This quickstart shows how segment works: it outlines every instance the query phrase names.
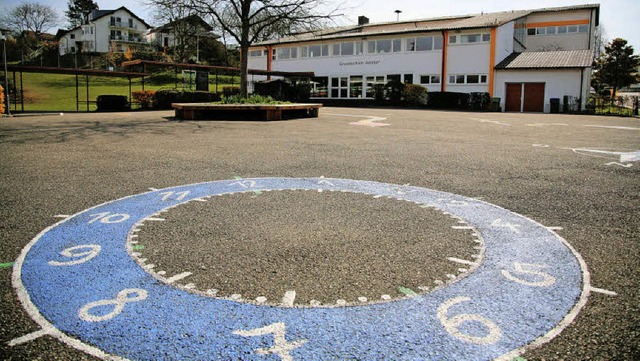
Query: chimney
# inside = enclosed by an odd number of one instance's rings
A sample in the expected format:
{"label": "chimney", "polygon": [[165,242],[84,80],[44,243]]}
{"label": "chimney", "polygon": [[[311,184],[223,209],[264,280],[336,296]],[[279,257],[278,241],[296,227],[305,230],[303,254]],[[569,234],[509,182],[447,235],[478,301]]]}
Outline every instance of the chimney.
{"label": "chimney", "polygon": [[358,25],[364,25],[369,24],[369,18],[368,18],[365,16],[359,16],[358,19]]}

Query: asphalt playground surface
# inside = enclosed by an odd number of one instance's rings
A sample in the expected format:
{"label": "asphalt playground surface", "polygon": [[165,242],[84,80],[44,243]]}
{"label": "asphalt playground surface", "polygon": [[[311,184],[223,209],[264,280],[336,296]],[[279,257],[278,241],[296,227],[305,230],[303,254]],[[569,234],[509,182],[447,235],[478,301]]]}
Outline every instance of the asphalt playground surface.
{"label": "asphalt playground surface", "polygon": [[[154,112],[36,115],[0,119],[0,360],[91,360],[116,356],[131,359],[240,359],[263,360],[342,359],[491,359],[504,355],[532,360],[638,360],[640,354],[640,125],[638,118],[323,107],[318,118],[270,122],[228,121],[175,121],[172,112]],[[34,317],[34,310],[57,330],[46,329]],[[106,244],[114,240],[120,247],[113,255]],[[80,348],[63,340],[79,340]],[[34,304],[25,306],[25,293]]]}

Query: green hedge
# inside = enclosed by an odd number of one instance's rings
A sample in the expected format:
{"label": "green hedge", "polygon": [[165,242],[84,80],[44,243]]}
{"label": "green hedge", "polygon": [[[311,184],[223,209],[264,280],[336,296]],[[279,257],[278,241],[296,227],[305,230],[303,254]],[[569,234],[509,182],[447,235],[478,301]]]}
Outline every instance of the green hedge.
{"label": "green hedge", "polygon": [[159,90],[154,94],[153,103],[155,109],[171,109],[171,103],[192,103],[215,102],[220,100],[220,94],[201,91],[190,91],[168,90]]}

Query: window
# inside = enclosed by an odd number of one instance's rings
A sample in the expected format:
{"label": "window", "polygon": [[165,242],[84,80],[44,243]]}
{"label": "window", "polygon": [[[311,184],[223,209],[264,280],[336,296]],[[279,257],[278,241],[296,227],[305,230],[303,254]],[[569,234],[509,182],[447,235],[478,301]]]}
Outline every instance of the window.
{"label": "window", "polygon": [[589,30],[589,25],[579,25],[557,26],[530,28],[527,29],[527,35],[555,35],[560,34],[583,33],[587,33]]}
{"label": "window", "polygon": [[546,33],[546,28],[536,28],[536,35],[545,35]]}
{"label": "window", "polygon": [[349,42],[347,43],[342,43],[340,46],[341,55],[354,55],[354,44],[353,42]]}
{"label": "window", "polygon": [[379,89],[384,87],[385,82],[384,81],[384,76],[368,76],[366,79],[366,97],[371,98],[375,98],[376,88],[377,86]]}
{"label": "window", "polygon": [[303,51],[303,57],[315,57],[328,56],[329,54],[329,46],[327,45],[310,45],[312,46],[305,47]]}
{"label": "window", "polygon": [[555,35],[556,33],[556,27],[547,27],[546,30],[546,34],[549,35]]}
{"label": "window", "polygon": [[263,55],[263,50],[251,50],[249,53],[249,57],[262,57]]}
{"label": "window", "polygon": [[313,97],[325,98],[328,97],[328,77],[316,77],[312,79],[310,84],[311,88],[310,96]]}
{"label": "window", "polygon": [[407,84],[413,84],[413,74],[404,74],[404,83]]}
{"label": "window", "polygon": [[433,49],[433,38],[431,37],[420,37],[416,39],[416,51],[429,51]]}
{"label": "window", "polygon": [[477,34],[471,34],[451,35],[449,38],[449,44],[465,44],[484,43],[489,42],[492,36],[488,33],[479,33]]}
{"label": "window", "polygon": [[577,33],[578,31],[578,27],[575,25],[571,25],[567,27],[567,32],[570,33]]}
{"label": "window", "polygon": [[372,41],[368,41],[367,48],[368,46],[368,53],[373,54],[379,53],[401,52],[401,43],[402,43],[401,39],[381,39],[383,40]]}
{"label": "window", "polygon": [[360,55],[364,54],[364,42],[356,42],[355,45],[355,51],[356,55]]}
{"label": "window", "polygon": [[[449,84],[486,84],[488,77],[486,74],[469,74],[467,75],[449,75]],[[425,84],[427,83],[422,83]]]}
{"label": "window", "polygon": [[414,38],[409,38],[407,39],[406,40],[406,51],[415,51],[416,47],[416,39]]}
{"label": "window", "polygon": [[278,48],[277,51],[277,59],[281,60],[282,59],[290,59],[291,57],[291,51],[290,53],[291,48]]}
{"label": "window", "polygon": [[527,29],[527,34],[530,35],[536,35],[536,28],[531,28]]}
{"label": "window", "polygon": [[134,26],[133,19],[129,18],[128,20],[128,24],[129,28],[134,28]]}
{"label": "window", "polygon": [[587,33],[589,30],[589,26],[587,25],[579,25],[578,31],[581,33]]}
{"label": "window", "polygon": [[361,98],[363,94],[363,77],[361,76],[351,76],[350,79],[350,92],[349,97],[352,98]]}
{"label": "window", "polygon": [[557,27],[557,33],[560,34],[566,34],[567,32],[567,27],[565,26],[561,26]]}
{"label": "window", "polygon": [[443,45],[443,37],[441,36],[435,36],[434,39],[434,50],[442,49]]}
{"label": "window", "polygon": [[347,98],[348,92],[348,77],[331,77],[331,97],[336,98]]}
{"label": "window", "polygon": [[420,78],[420,84],[440,84],[440,76],[438,75],[421,75]]}
{"label": "window", "polygon": [[75,39],[75,34],[70,34],[70,39]]}

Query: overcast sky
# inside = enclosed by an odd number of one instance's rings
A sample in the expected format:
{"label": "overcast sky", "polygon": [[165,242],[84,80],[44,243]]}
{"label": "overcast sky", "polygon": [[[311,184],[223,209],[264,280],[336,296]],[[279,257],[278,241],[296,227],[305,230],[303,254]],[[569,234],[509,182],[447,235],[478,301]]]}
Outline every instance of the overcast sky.
{"label": "overcast sky", "polygon": [[[572,5],[598,3],[598,1],[578,0],[433,0],[354,0],[350,1],[338,0],[324,0],[337,4],[346,3],[344,11],[345,18],[340,23],[356,23],[358,15],[365,15],[373,22],[380,22],[397,20],[395,10],[401,10],[400,19],[404,20],[442,16],[471,14],[485,12],[531,9]],[[604,26],[605,35],[608,40],[618,37],[626,39],[634,48],[636,53],[640,53],[640,0],[601,0],[600,24]],[[99,7],[104,10],[115,9],[121,6],[125,6],[130,10],[150,24],[155,26],[151,12],[144,4],[144,0],[131,1],[121,0],[98,0]],[[29,0],[53,6],[63,17],[63,13],[67,8],[67,0]],[[11,7],[24,0],[0,0],[1,8]],[[63,20],[60,27],[67,25]],[[56,29],[50,29],[50,32],[55,33]]]}

